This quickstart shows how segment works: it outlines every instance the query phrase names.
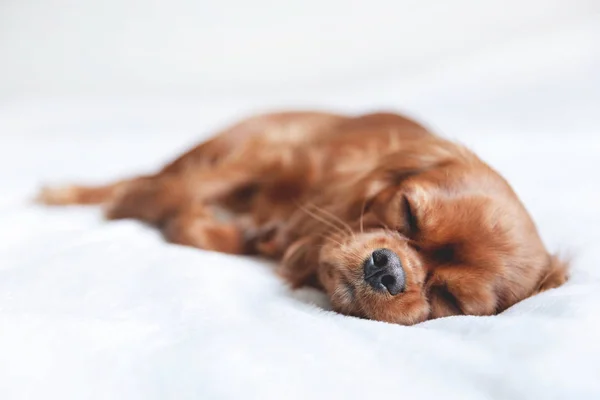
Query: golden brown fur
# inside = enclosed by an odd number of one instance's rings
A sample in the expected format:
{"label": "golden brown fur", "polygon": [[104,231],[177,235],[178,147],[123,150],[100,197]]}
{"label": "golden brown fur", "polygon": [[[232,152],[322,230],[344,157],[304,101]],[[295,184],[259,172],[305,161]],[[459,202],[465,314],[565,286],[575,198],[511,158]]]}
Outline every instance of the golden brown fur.
{"label": "golden brown fur", "polygon": [[[567,265],[547,252],[528,213],[505,180],[467,149],[433,134],[414,121],[395,114],[383,113],[354,117],[316,112],[288,112],[258,116],[242,121],[186,153],[154,175],[133,178],[100,187],[75,186],[43,189],[38,199],[47,205],[104,204],[107,219],[134,218],[158,226],[168,241],[199,248],[237,254],[260,254],[280,261],[280,274],[294,287],[313,283],[326,291],[335,310],[351,315],[407,325],[449,315],[493,315],[538,292],[561,285],[567,278]],[[406,275],[405,289],[399,295],[377,290],[365,283],[363,265],[374,249],[388,249],[399,257]],[[231,214],[230,218],[221,218],[222,208]]]}

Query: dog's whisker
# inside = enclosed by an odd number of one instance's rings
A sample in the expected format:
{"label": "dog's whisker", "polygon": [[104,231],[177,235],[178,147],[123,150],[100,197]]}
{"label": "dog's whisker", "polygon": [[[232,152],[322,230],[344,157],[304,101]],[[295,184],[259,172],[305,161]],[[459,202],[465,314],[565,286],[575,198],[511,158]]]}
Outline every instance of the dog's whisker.
{"label": "dog's whisker", "polygon": [[327,216],[336,222],[342,227],[352,236],[354,236],[354,233],[350,226],[340,218],[334,214],[321,207],[315,206],[317,205],[312,204],[315,210],[320,212],[326,216]]}
{"label": "dog's whisker", "polygon": [[334,230],[336,232],[346,233],[342,230],[342,228],[334,224],[333,222],[329,221],[323,217],[318,215],[311,211],[307,209],[300,206],[299,206],[305,213],[314,219],[328,226]]}
{"label": "dog's whisker", "polygon": [[[316,211],[311,211],[305,206],[301,204],[297,204],[300,210],[304,211],[308,215],[332,228],[337,232],[346,233],[353,236],[353,232],[349,226],[334,215],[314,205],[312,205]],[[315,213],[320,211],[321,215]]]}
{"label": "dog's whisker", "polygon": [[343,245],[343,243],[338,240],[335,239],[337,238],[333,235],[321,234],[318,235],[327,242],[331,242],[340,246],[341,248]]}
{"label": "dog's whisker", "polygon": [[359,219],[360,226],[360,230],[361,234],[364,233],[364,226],[363,224],[364,220],[364,216],[368,199],[365,199],[363,202],[361,209],[360,220]]}

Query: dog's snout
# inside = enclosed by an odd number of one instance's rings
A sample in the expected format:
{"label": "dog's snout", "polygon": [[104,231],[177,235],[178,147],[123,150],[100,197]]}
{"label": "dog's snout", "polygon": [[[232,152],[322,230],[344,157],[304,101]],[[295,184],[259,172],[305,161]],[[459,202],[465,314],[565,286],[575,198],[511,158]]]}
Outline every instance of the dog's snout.
{"label": "dog's snout", "polygon": [[405,287],[405,272],[402,266],[400,259],[397,254],[386,248],[374,250],[370,257],[365,260],[364,265],[364,280],[376,290],[386,290],[392,295],[396,295],[404,291]]}

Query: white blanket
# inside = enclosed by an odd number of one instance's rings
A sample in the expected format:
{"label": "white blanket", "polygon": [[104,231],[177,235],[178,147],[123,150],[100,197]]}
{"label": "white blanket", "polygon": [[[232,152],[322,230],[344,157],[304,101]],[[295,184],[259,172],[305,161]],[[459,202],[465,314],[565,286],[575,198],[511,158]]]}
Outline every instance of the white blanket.
{"label": "white blanket", "polygon": [[[0,399],[255,399],[361,398],[460,399],[600,399],[600,194],[598,174],[600,170],[600,79],[597,74],[600,58],[580,41],[598,30],[591,24],[500,49],[423,75],[412,86],[402,79],[349,84],[343,92],[303,93],[294,98],[251,98],[226,101],[169,99],[24,99],[5,102],[0,111]],[[310,289],[291,293],[273,274],[269,265],[259,260],[229,256],[165,244],[153,230],[131,221],[104,223],[97,209],[44,209],[27,203],[39,183],[98,182],[154,169],[225,122],[259,108],[315,104],[351,111],[383,105],[410,111],[433,124],[438,131],[468,144],[509,179],[533,215],[549,248],[573,256],[573,277],[567,285],[524,301],[495,317],[452,317],[406,327],[346,317],[327,310],[326,298]]]}

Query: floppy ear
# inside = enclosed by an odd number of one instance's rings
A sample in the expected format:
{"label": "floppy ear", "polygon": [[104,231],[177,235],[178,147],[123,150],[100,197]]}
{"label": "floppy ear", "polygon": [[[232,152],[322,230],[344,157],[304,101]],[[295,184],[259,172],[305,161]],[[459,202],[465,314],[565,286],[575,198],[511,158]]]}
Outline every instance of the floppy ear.
{"label": "floppy ear", "polygon": [[535,294],[558,287],[565,283],[569,277],[569,266],[568,262],[559,258],[559,257],[555,255],[550,257],[550,262],[541,279],[534,293]]}

